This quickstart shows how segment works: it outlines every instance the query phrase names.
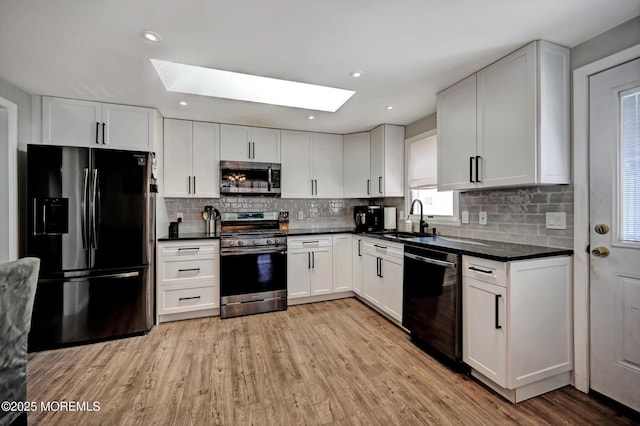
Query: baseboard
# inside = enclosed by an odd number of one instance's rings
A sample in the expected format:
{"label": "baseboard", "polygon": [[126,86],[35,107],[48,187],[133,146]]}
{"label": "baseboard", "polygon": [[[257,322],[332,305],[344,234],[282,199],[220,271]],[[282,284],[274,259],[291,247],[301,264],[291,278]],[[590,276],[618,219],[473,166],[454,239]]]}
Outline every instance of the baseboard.
{"label": "baseboard", "polygon": [[529,384],[520,387],[516,389],[507,389],[500,386],[472,368],[470,375],[506,399],[513,403],[518,403],[550,391],[552,391],[571,384],[571,376],[570,372],[566,372]]}
{"label": "baseboard", "polygon": [[178,313],[172,314],[158,315],[158,324],[166,322],[183,320],[200,318],[214,316],[219,316],[220,312],[220,308],[212,308],[214,309],[197,310],[197,311]]}
{"label": "baseboard", "polygon": [[343,292],[337,293],[332,293],[315,296],[301,298],[287,299],[288,306],[293,306],[303,304],[319,302],[341,299],[346,298],[353,297],[356,295],[351,291],[347,291]]}

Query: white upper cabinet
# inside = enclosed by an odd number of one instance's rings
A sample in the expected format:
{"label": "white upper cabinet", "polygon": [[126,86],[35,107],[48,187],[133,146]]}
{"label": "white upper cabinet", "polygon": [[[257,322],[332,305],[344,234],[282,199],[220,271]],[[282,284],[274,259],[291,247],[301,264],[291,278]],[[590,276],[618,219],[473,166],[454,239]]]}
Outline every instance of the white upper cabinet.
{"label": "white upper cabinet", "polygon": [[439,190],[452,190],[468,188],[470,184],[473,163],[476,153],[476,75],[474,74],[438,94],[437,101],[437,147],[438,165],[437,169]]}
{"label": "white upper cabinet", "polygon": [[281,134],[282,152],[282,198],[341,198],[343,193],[342,166],[343,144],[341,135],[325,134],[283,130]]}
{"label": "white upper cabinet", "polygon": [[195,122],[184,120],[164,119],[164,197],[182,197],[215,198],[219,197],[219,125],[215,123]]}
{"label": "white upper cabinet", "polygon": [[[481,70],[472,76],[438,94],[438,188],[442,190],[457,189],[471,189],[540,184],[570,183],[569,98],[569,49],[542,41],[535,41]],[[472,115],[475,108],[475,121]]]}
{"label": "white upper cabinet", "polygon": [[388,125],[385,124],[377,127],[371,131],[370,148],[370,197],[385,197],[404,196],[404,126]]}
{"label": "white upper cabinet", "polygon": [[274,163],[280,163],[281,159],[280,154],[280,129],[259,128],[222,124],[220,127],[220,160],[225,161],[240,161]]}
{"label": "white upper cabinet", "polygon": [[366,198],[370,196],[370,190],[371,186],[370,173],[371,162],[370,157],[370,132],[362,132],[360,133],[350,134],[344,135],[344,146],[343,150],[344,158],[343,162],[344,198]]}
{"label": "white upper cabinet", "polygon": [[104,131],[103,138],[103,145],[109,148],[115,149],[147,151],[153,150],[153,146],[155,127],[155,111],[152,109],[132,106],[111,104],[102,104],[102,122]]}
{"label": "white upper cabinet", "polygon": [[42,144],[130,150],[149,151],[154,150],[156,110],[149,108],[139,107],[51,97],[42,97]]}

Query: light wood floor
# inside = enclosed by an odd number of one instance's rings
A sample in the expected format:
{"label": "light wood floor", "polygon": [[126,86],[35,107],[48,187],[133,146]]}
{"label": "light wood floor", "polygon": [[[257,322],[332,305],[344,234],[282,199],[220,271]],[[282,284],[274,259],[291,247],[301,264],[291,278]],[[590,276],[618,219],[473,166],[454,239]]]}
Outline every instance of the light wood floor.
{"label": "light wood floor", "polygon": [[97,424],[124,425],[205,425],[210,424],[233,425],[346,424],[378,425],[457,424],[633,424],[632,420],[588,396],[568,387],[516,405],[507,402],[468,377],[451,371],[415,347],[404,332],[355,299],[343,300],[290,307],[287,311],[223,320],[218,317],[161,324],[144,336],[60,350],[30,354],[28,365],[28,396],[30,401],[99,401],[100,412],[33,412],[28,416],[30,424],[83,425]]}

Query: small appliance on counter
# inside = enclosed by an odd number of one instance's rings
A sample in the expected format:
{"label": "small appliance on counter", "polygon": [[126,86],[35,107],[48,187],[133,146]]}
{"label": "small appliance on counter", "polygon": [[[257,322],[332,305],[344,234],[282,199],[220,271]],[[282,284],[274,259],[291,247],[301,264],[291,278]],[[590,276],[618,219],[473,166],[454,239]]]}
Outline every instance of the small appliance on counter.
{"label": "small appliance on counter", "polygon": [[169,238],[178,238],[179,236],[179,222],[170,222],[168,230],[168,234]]}
{"label": "small appliance on counter", "polygon": [[397,211],[396,207],[384,207],[384,229],[387,230],[396,230],[397,228],[397,224],[396,219]]}
{"label": "small appliance on counter", "polygon": [[383,208],[379,205],[370,205],[366,206],[354,206],[354,219],[357,232],[374,232],[383,230]]}

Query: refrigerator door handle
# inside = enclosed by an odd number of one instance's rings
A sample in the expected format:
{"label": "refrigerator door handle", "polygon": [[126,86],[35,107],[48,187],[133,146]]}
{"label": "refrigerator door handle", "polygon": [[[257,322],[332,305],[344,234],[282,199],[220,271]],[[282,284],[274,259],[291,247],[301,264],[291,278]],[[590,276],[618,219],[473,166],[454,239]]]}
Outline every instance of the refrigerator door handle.
{"label": "refrigerator door handle", "polygon": [[93,188],[92,199],[92,218],[91,216],[92,222],[92,247],[97,250],[98,241],[98,237],[96,225],[97,217],[96,217],[98,186],[98,169],[93,169],[93,185],[92,190]]}
{"label": "refrigerator door handle", "polygon": [[89,168],[84,168],[83,179],[82,195],[81,202],[81,216],[80,214],[81,222],[82,247],[85,251],[87,248],[87,240],[86,207],[86,202],[88,183]]}

